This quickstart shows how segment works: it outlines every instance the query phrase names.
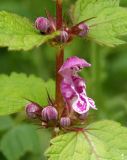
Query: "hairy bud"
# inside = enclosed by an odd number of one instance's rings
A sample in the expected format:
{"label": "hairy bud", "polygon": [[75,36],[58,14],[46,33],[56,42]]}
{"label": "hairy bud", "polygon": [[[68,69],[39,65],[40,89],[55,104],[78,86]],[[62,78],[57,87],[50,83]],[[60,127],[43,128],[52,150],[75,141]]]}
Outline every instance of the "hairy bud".
{"label": "hairy bud", "polygon": [[62,117],[60,120],[60,125],[63,127],[67,127],[71,125],[71,121],[69,117]]}
{"label": "hairy bud", "polygon": [[47,33],[50,27],[50,23],[48,19],[44,17],[38,17],[35,22],[35,24],[36,28],[44,33]]}
{"label": "hairy bud", "polygon": [[88,116],[88,112],[80,115],[79,116],[80,121],[81,120],[85,120]]}
{"label": "hairy bud", "polygon": [[59,36],[56,37],[56,40],[61,43],[66,43],[67,42],[69,38],[69,34],[65,31],[61,31]]}
{"label": "hairy bud", "polygon": [[77,34],[81,37],[83,37],[88,33],[89,29],[88,25],[87,25],[84,23],[80,24],[79,25],[78,27],[80,30],[81,31]]}
{"label": "hairy bud", "polygon": [[41,115],[43,120],[45,121],[56,120],[58,116],[58,113],[56,109],[52,106],[48,106],[46,107],[45,107],[42,111]]}
{"label": "hairy bud", "polygon": [[28,117],[32,118],[36,118],[40,110],[40,108],[37,104],[33,103],[29,103],[26,107],[26,112],[28,116]]}

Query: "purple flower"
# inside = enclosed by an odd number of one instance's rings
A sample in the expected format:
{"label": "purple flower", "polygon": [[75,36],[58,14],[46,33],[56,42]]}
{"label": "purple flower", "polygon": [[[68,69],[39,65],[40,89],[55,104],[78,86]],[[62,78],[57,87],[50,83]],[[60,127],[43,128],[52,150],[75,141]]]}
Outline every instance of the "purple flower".
{"label": "purple flower", "polygon": [[41,116],[42,114],[42,118],[43,120],[49,122],[47,121],[53,120],[57,120],[58,114],[57,110],[52,106],[49,106],[45,107],[42,111]]}
{"label": "purple flower", "polygon": [[83,59],[77,58],[79,57],[73,56],[75,57],[68,58],[60,69],[59,72],[63,77],[63,80],[61,84],[61,92],[65,100],[66,104],[70,106],[74,111],[80,114],[83,114],[88,112],[90,108],[95,109],[96,109],[96,107],[94,102],[91,98],[87,97],[86,90],[86,85],[84,80],[78,74],[79,71],[85,67],[90,67],[91,65]]}

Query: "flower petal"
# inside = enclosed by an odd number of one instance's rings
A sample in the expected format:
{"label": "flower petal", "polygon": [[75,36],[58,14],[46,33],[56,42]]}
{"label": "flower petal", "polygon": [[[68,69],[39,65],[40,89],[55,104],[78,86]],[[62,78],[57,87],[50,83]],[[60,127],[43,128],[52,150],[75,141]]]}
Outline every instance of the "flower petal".
{"label": "flower petal", "polygon": [[78,98],[74,98],[71,103],[72,107],[74,111],[80,114],[83,114],[88,112],[90,108],[90,106],[87,96],[83,96],[82,95],[78,96]]}
{"label": "flower petal", "polygon": [[63,77],[68,71],[70,74],[74,72],[72,71],[76,71],[77,72],[81,69],[85,67],[89,67],[92,65],[83,59],[79,58],[75,56],[68,58],[64,63],[60,69],[59,72]]}
{"label": "flower petal", "polygon": [[90,107],[93,109],[97,110],[94,100],[92,98],[88,98],[89,104],[90,102]]}
{"label": "flower petal", "polygon": [[74,97],[76,96],[76,92],[75,91],[72,87],[71,84],[67,83],[67,81],[63,80],[61,84],[61,92],[65,100],[71,99],[70,100]]}
{"label": "flower petal", "polygon": [[72,76],[72,80],[76,91],[80,94],[80,93],[84,93],[86,96],[86,85],[84,79],[78,76]]}

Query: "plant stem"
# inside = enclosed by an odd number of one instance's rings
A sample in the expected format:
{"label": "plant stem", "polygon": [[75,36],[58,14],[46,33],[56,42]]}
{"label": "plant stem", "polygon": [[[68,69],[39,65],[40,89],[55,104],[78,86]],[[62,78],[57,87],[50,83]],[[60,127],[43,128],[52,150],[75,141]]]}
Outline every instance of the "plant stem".
{"label": "plant stem", "polygon": [[56,22],[57,30],[61,29],[62,27],[63,18],[62,15],[62,0],[56,0]]}
{"label": "plant stem", "polygon": [[[62,113],[64,105],[63,97],[61,93],[60,86],[62,79],[61,75],[58,74],[58,72],[60,68],[63,64],[64,60],[64,47],[60,46],[58,50],[58,53],[56,55],[56,100],[55,98],[56,105],[57,111],[58,109],[59,117],[60,117]],[[62,19],[62,0],[56,0],[56,18],[57,30],[58,30],[62,28],[63,17]]]}

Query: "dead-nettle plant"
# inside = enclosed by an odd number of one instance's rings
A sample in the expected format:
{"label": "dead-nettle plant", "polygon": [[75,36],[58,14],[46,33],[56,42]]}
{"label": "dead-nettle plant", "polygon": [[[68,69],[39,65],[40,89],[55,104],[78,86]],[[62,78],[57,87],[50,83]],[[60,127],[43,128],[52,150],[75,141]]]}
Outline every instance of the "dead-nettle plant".
{"label": "dead-nettle plant", "polygon": [[86,67],[91,67],[91,64],[85,60],[76,56],[70,57],[64,62],[64,46],[70,43],[74,38],[78,36],[85,39],[88,39],[102,45],[113,47],[117,45],[127,43],[121,38],[127,34],[127,9],[119,6],[119,0],[77,0],[76,4],[71,9],[71,18],[73,23],[72,27],[68,25],[62,15],[62,0],[56,0],[56,17],[54,17],[46,10],[46,17],[38,17],[33,25],[27,18],[23,18],[17,15],[3,11],[0,12],[0,46],[6,47],[10,50],[29,50],[46,42],[59,49],[56,55],[56,85],[54,85],[53,79],[46,82],[33,76],[28,77],[23,74],[18,74],[14,73],[9,76],[3,75],[0,76],[0,87],[2,92],[0,92],[0,115],[4,115],[14,113],[20,110],[25,106],[26,112],[29,118],[34,120],[38,120],[42,127],[43,128],[52,128],[54,138],[51,140],[51,144],[45,154],[50,160],[119,160],[127,160],[127,129],[121,126],[119,123],[107,120],[96,122],[89,124],[85,122],[89,117],[88,112],[92,109],[97,110],[94,100],[87,95],[86,90],[86,84],[83,78],[78,75],[79,71]]}

